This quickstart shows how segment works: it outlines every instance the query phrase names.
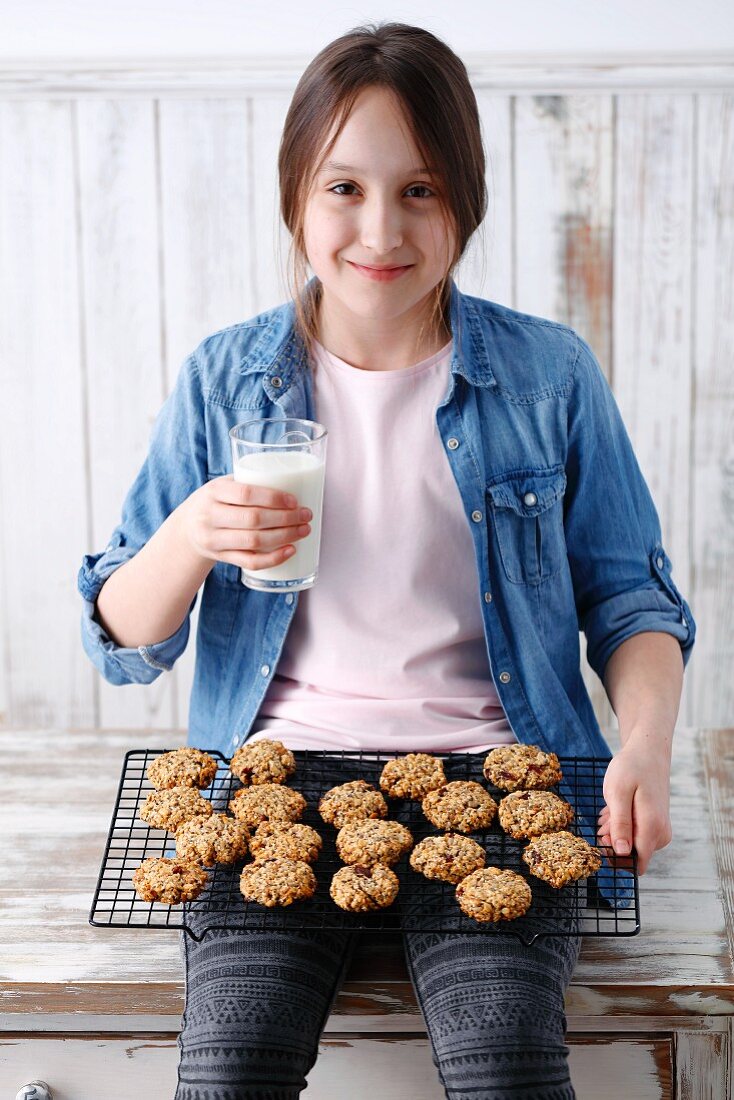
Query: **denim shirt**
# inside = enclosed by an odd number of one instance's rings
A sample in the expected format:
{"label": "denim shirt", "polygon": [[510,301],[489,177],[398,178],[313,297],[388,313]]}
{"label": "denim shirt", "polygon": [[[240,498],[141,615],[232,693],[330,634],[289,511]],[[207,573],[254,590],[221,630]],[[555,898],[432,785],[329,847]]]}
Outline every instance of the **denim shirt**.
{"label": "denim shirt", "polygon": [[[505,712],[518,740],[566,755],[611,759],[580,672],[579,629],[586,634],[588,662],[602,680],[608,658],[624,640],[642,631],[667,632],[679,640],[685,665],[697,630],[689,607],[674,584],[657,513],[611,391],[591,347],[570,327],[462,293],[451,280],[450,321],[453,344],[447,390],[434,418],[470,529],[489,666]],[[107,576],[137,553],[169,514],[207,480],[231,473],[229,429],[240,421],[270,417],[318,418],[305,350],[294,326],[294,303],[288,302],[204,338],[183,363],[175,387],[156,417],[147,457],[124,501],[121,520],[103,552],[85,556],[77,579],[83,602],[83,648],[111,684],[148,683],[173,666],[188,642],[189,615],[169,639],[137,647],[116,646],[94,619],[94,602]],[[266,594],[242,585],[238,566],[216,562],[202,587],[188,743],[231,755],[247,737],[275,672],[300,593]],[[594,842],[596,820],[582,813],[582,833]],[[598,790],[596,812],[604,805]]]}

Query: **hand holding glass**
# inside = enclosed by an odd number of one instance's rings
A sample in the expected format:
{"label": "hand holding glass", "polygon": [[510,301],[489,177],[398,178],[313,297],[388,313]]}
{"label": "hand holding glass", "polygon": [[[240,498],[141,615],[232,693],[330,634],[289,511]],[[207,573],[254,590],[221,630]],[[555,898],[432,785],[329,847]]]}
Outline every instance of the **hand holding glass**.
{"label": "hand holding glass", "polygon": [[299,506],[310,508],[313,514],[310,534],[294,542],[295,553],[278,565],[258,570],[241,569],[242,582],[253,589],[269,592],[297,591],[311,587],[315,582],[318,572],[327,434],[324,426],[312,421],[293,418],[273,418],[246,421],[230,430],[234,478],[237,482],[262,486],[295,495]]}

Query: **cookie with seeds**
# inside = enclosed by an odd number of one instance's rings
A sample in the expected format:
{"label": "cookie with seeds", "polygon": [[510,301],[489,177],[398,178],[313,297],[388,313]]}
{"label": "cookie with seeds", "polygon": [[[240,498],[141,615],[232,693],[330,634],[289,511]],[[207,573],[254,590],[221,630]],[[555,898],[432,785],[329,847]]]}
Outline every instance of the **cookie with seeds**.
{"label": "cookie with seeds", "polygon": [[575,814],[571,805],[553,792],[545,790],[520,790],[508,794],[500,800],[498,814],[499,822],[506,833],[517,839],[531,838],[549,832],[565,828],[573,819]]}
{"label": "cookie with seeds", "polygon": [[230,864],[245,858],[248,850],[249,833],[246,827],[235,819],[222,813],[214,813],[209,816],[195,817],[183,823],[176,831],[176,853],[179,859],[197,860],[207,868],[219,863]]}
{"label": "cookie with seeds", "polygon": [[176,786],[185,786],[201,789],[208,787],[216,775],[217,763],[210,755],[194,747],[185,746],[162,754],[151,761],[146,770],[146,774],[149,780],[156,789],[170,789]]}
{"label": "cookie with seeds", "polygon": [[555,753],[542,751],[537,745],[513,744],[500,746],[491,750],[485,759],[483,766],[484,777],[495,786],[503,790],[510,791],[521,789],[547,789],[557,784],[562,778],[558,757]]}
{"label": "cookie with seeds", "polygon": [[362,912],[382,909],[391,905],[397,896],[399,888],[399,881],[396,874],[388,867],[381,863],[376,863],[370,866],[357,865],[341,867],[333,877],[330,886],[330,897],[342,909],[349,912]]}
{"label": "cookie with seeds", "polygon": [[446,780],[443,764],[440,758],[424,753],[411,753],[389,761],[385,764],[379,779],[380,788],[389,798],[421,801],[431,791],[445,784]]}
{"label": "cookie with seeds", "polygon": [[422,801],[422,809],[428,820],[439,828],[464,833],[468,833],[489,827],[497,811],[497,804],[490,794],[477,782],[459,780],[450,782],[428,794]]}
{"label": "cookie with seeds", "polygon": [[384,795],[373,786],[362,778],[333,787],[321,797],[318,808],[320,815],[324,821],[339,828],[350,822],[368,819],[381,819],[387,817],[388,810]]}
{"label": "cookie with seeds", "polygon": [[471,838],[455,833],[447,833],[427,837],[420,841],[412,851],[409,862],[412,869],[430,879],[456,884],[473,872],[485,866],[486,854],[484,848]]}
{"label": "cookie with seeds", "polygon": [[466,915],[480,922],[508,920],[516,919],[526,913],[533,899],[530,887],[525,879],[515,872],[491,866],[476,871],[464,878],[456,888],[456,895],[459,906]]}
{"label": "cookie with seeds", "polygon": [[211,815],[213,811],[212,803],[201,795],[199,791],[189,786],[176,786],[170,789],[156,790],[149,793],[140,810],[140,818],[149,825],[175,833],[184,822],[194,817]]}
{"label": "cookie with seeds", "polygon": [[229,808],[237,820],[248,827],[255,828],[267,821],[274,822],[293,822],[300,819],[306,807],[306,801],[301,793],[291,788],[275,783],[264,783],[239,789],[229,803]]}
{"label": "cookie with seeds", "polygon": [[169,905],[174,905],[195,899],[203,890],[207,881],[207,873],[195,860],[185,860],[162,857],[151,857],[142,861],[132,874],[132,882],[138,896],[143,900],[149,902],[154,901]]}
{"label": "cookie with seeds", "polygon": [[316,830],[307,825],[295,823],[265,822],[258,827],[250,842],[250,851],[256,861],[270,858],[283,857],[313,863],[318,859],[322,846],[322,839]]}
{"label": "cookie with seeds", "polygon": [[269,908],[277,906],[287,906],[296,901],[311,898],[315,892],[317,885],[316,877],[310,865],[304,861],[282,858],[262,859],[244,867],[240,877],[240,891],[245,899],[256,902]]}
{"label": "cookie with seeds", "polygon": [[246,743],[235,752],[230,763],[230,770],[245,786],[269,783],[283,784],[297,770],[294,755],[279,740],[262,739]]}
{"label": "cookie with seeds", "polygon": [[368,820],[347,823],[338,831],[336,839],[336,848],[339,856],[345,863],[369,866],[377,862],[390,865],[398,861],[413,845],[413,837],[409,829],[397,821],[368,819]]}
{"label": "cookie with seeds", "polygon": [[555,888],[560,888],[571,882],[585,878],[595,873],[602,866],[602,853],[583,838],[566,831],[560,831],[544,834],[530,841],[522,853],[522,858],[534,876],[548,883]]}

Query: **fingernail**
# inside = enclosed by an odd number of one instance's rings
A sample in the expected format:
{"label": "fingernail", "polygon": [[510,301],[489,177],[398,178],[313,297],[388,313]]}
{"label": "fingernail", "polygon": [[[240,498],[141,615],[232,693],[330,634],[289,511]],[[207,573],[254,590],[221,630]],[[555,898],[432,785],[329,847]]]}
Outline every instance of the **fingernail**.
{"label": "fingernail", "polygon": [[628,855],[630,851],[630,844],[625,840],[618,840],[615,844],[615,850],[616,854],[621,855]]}

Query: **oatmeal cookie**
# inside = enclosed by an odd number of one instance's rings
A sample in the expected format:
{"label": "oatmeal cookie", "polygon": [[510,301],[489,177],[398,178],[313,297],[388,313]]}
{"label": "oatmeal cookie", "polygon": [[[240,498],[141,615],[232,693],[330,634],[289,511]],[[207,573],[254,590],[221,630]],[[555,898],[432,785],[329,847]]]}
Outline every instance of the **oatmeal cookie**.
{"label": "oatmeal cookie", "polygon": [[330,896],[339,907],[349,912],[361,912],[386,908],[394,902],[399,888],[399,881],[396,874],[388,867],[381,863],[377,863],[370,866],[356,865],[343,867],[334,874],[330,887]]}
{"label": "oatmeal cookie", "polygon": [[179,859],[197,860],[206,867],[211,867],[217,863],[230,864],[245,857],[248,850],[249,832],[245,826],[233,818],[221,813],[214,813],[209,816],[192,818],[182,824],[176,831],[176,853]]}
{"label": "oatmeal cookie", "polygon": [[187,786],[176,786],[169,789],[152,791],[148,795],[140,810],[140,818],[151,826],[175,833],[184,822],[196,816],[210,816],[213,811],[212,803],[201,795],[199,791]]}
{"label": "oatmeal cookie", "polygon": [[530,841],[522,853],[522,859],[528,866],[532,874],[557,888],[595,873],[601,867],[602,859],[601,852],[595,847],[591,846],[586,840],[567,831],[560,831],[544,834]]}
{"label": "oatmeal cookie", "polygon": [[274,822],[265,822],[258,827],[250,842],[250,851],[256,861],[278,857],[283,857],[313,863],[318,859],[322,846],[322,839],[315,829],[303,824]]}
{"label": "oatmeal cookie", "polygon": [[398,861],[413,845],[413,837],[409,829],[397,821],[367,819],[363,821],[346,823],[339,831],[336,838],[336,848],[339,856],[345,863],[369,866],[375,863],[390,865]]}
{"label": "oatmeal cookie", "polygon": [[570,804],[551,791],[543,790],[519,790],[505,796],[499,803],[498,818],[503,830],[515,839],[535,837],[545,833],[565,828],[574,818],[574,811]]}
{"label": "oatmeal cookie", "polygon": [[240,877],[240,891],[247,900],[256,902],[267,907],[287,906],[298,900],[311,898],[316,891],[317,881],[311,866],[304,861],[285,858],[271,858],[257,861],[244,867]]}
{"label": "oatmeal cookie", "polygon": [[145,901],[157,901],[170,906],[195,899],[203,890],[207,881],[207,872],[194,860],[173,859],[164,857],[152,857],[144,860],[135,870],[132,875],[132,882],[139,897]]}
{"label": "oatmeal cookie", "polygon": [[490,921],[511,920],[523,915],[528,909],[532,900],[531,888],[522,876],[512,871],[491,866],[473,872],[459,883],[456,889],[456,896],[460,907],[466,915],[478,921]]}
{"label": "oatmeal cookie", "polygon": [[283,784],[295,772],[296,766],[294,755],[280,741],[265,739],[246,743],[235,752],[230,763],[230,770],[245,786],[269,783]]}
{"label": "oatmeal cookie", "polygon": [[155,788],[161,790],[181,786],[202,789],[208,787],[216,775],[217,761],[206,753],[193,747],[185,746],[157,756],[147,767],[146,774],[149,780]]}
{"label": "oatmeal cookie", "polygon": [[513,791],[520,789],[547,789],[558,783],[563,776],[556,753],[543,751],[536,745],[514,744],[500,746],[490,751],[484,761],[483,774],[488,781],[502,790]]}
{"label": "oatmeal cookie", "polygon": [[497,804],[488,792],[477,782],[460,780],[450,782],[428,794],[422,801],[422,808],[426,818],[439,828],[466,833],[485,828],[490,825],[497,811]]}
{"label": "oatmeal cookie", "polygon": [[429,792],[445,784],[446,780],[442,760],[426,753],[410,753],[404,756],[388,761],[383,768],[379,781],[380,788],[389,798],[421,801]]}
{"label": "oatmeal cookie", "polygon": [[448,833],[443,835],[429,836],[420,841],[411,854],[409,862],[412,869],[430,879],[437,879],[456,884],[473,872],[485,866],[486,854],[482,846],[468,837],[455,833]]}
{"label": "oatmeal cookie", "polygon": [[275,783],[262,783],[254,786],[241,788],[229,802],[229,807],[237,820],[249,827],[257,827],[266,821],[275,822],[293,822],[299,820],[306,807],[306,801],[302,794],[294,789]]}
{"label": "oatmeal cookie", "polygon": [[320,800],[318,808],[322,819],[338,828],[350,822],[368,819],[379,819],[387,817],[387,804],[382,794],[374,786],[363,779],[358,779],[332,788],[324,794]]}

